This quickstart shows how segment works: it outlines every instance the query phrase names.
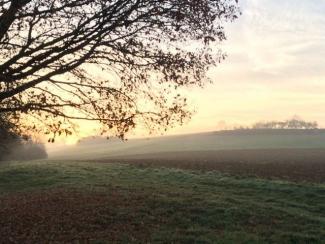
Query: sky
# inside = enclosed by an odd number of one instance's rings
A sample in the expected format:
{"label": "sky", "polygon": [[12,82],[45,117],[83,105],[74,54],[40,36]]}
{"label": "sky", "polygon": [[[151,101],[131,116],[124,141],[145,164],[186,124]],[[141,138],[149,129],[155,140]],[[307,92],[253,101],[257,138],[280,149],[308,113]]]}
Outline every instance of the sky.
{"label": "sky", "polygon": [[[235,125],[249,125],[257,121],[274,120],[284,120],[297,115],[305,120],[318,121],[320,125],[325,128],[325,0],[239,0],[242,14],[236,22],[226,24],[226,31],[228,39],[221,47],[228,55],[227,59],[217,67],[210,70],[209,75],[213,82],[203,89],[193,88],[188,91],[189,102],[196,111],[191,121],[182,127],[173,128],[166,134],[174,134],[193,133],[207,131],[212,131]],[[146,136],[145,132],[141,131],[130,135],[138,137]],[[83,136],[91,134],[92,130],[84,130]]]}
{"label": "sky", "polygon": [[318,121],[321,126],[325,127],[325,0],[240,0],[242,15],[237,21],[226,26],[228,40],[222,45],[222,49],[228,54],[227,60],[208,73],[214,83],[202,89],[193,89],[189,92],[190,99],[197,112],[189,123],[181,128],[176,128],[170,133],[185,133],[216,130],[221,125],[249,125],[257,121],[270,120],[284,120],[297,115],[305,120]]}

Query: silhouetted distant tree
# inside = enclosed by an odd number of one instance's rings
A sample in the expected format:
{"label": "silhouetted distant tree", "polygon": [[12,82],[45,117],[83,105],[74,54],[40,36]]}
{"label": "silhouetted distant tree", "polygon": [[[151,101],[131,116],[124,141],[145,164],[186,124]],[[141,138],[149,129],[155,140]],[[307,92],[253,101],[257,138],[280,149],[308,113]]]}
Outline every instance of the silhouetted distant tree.
{"label": "silhouetted distant tree", "polygon": [[12,141],[18,139],[20,134],[15,125],[10,119],[9,116],[8,116],[1,114],[0,115],[0,154],[2,154],[4,153],[6,149],[6,145],[8,141]]}
{"label": "silhouetted distant tree", "polygon": [[0,115],[0,160],[27,160],[47,158],[47,154],[44,145],[36,143],[29,137],[27,135],[23,135],[20,127],[17,127],[15,123],[13,123],[14,119],[4,115]]}
{"label": "silhouetted distant tree", "polygon": [[236,19],[238,14],[237,0],[73,0],[1,0],[0,5],[0,114],[9,115],[27,131],[39,132],[46,128],[46,133],[63,134],[71,134],[74,120],[100,121],[103,133],[110,129],[115,129],[115,134],[121,137],[141,121],[152,131],[157,126],[164,128],[183,121],[190,116],[185,99],[174,90],[191,85],[203,86],[207,80],[206,71],[211,65],[215,65],[226,57],[220,50],[213,50],[210,44],[221,42],[226,39],[223,26],[224,22]]}

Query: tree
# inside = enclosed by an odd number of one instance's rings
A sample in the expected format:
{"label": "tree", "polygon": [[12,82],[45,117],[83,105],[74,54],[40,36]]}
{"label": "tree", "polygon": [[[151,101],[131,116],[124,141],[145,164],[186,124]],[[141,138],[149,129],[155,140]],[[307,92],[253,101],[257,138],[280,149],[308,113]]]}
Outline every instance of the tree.
{"label": "tree", "polygon": [[20,137],[17,135],[21,133],[19,132],[18,132],[16,127],[14,123],[11,122],[9,122],[13,120],[7,115],[0,114],[0,154],[5,154],[3,153],[7,151],[7,142],[10,141],[16,140]]}
{"label": "tree", "polygon": [[0,161],[5,160],[29,160],[36,159],[47,158],[46,150],[43,144],[39,143],[35,143],[31,138],[26,135],[22,135],[22,131],[19,130],[22,129],[18,127],[10,121],[14,121],[14,118],[10,118],[7,116],[0,115]]}
{"label": "tree", "polygon": [[76,120],[97,121],[101,123],[103,132],[113,128],[115,134],[123,138],[125,133],[139,122],[146,124],[149,130],[171,126],[176,123],[181,123],[190,116],[186,100],[180,93],[180,88],[192,85],[203,86],[207,81],[206,72],[209,67],[217,64],[225,58],[225,54],[218,49],[216,53],[211,47],[211,43],[220,43],[226,39],[223,25],[225,21],[232,21],[237,18],[239,12],[236,0],[49,0],[0,0],[0,114],[18,118],[15,123],[29,132],[38,132],[45,128],[47,133],[62,134],[71,134]]}

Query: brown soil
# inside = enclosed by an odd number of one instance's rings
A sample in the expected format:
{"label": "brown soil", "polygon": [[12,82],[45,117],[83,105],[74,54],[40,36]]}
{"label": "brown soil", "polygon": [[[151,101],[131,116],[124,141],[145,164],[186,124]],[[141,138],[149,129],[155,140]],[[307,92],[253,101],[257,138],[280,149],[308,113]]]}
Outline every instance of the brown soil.
{"label": "brown soil", "polygon": [[173,152],[157,153],[119,157],[101,160],[101,162],[117,163],[115,162],[128,163],[146,167],[151,166],[175,167],[183,169],[204,170],[213,170],[236,175],[249,176],[253,176],[270,179],[276,179],[300,182],[306,181],[308,182],[325,183],[325,149],[272,149],[260,150],[236,150],[214,151],[203,151]]}
{"label": "brown soil", "polygon": [[21,193],[13,195],[3,196],[0,199],[0,243],[88,243],[94,240],[107,240],[111,243],[120,243],[127,233],[127,237],[134,241],[140,240],[145,241],[158,221],[148,221],[139,217],[141,204],[145,197],[140,194],[129,193],[124,195],[113,191],[109,193],[82,192],[75,190],[60,190],[62,189],[34,193]]}

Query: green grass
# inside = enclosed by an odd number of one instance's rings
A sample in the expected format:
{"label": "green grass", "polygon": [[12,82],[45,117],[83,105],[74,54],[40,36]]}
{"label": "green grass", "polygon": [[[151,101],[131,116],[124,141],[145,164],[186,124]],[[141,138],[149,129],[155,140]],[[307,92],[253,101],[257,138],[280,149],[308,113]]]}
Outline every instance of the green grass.
{"label": "green grass", "polygon": [[[70,162],[29,162],[27,163],[12,163],[5,165],[0,165],[0,198],[16,194],[20,192],[34,192],[55,188],[77,189],[87,192],[110,192],[115,189],[121,194],[127,196],[145,195],[145,200],[140,202],[136,213],[132,212],[134,208],[114,206],[116,214],[116,221],[126,215],[136,215],[135,222],[160,223],[150,232],[150,242],[157,243],[322,243],[325,233],[325,186],[320,184],[303,184],[224,175],[217,172],[206,172],[161,168],[144,168],[119,164],[105,164]],[[131,242],[132,238],[128,234],[123,233],[125,242]],[[108,221],[104,215],[101,222]]]}

